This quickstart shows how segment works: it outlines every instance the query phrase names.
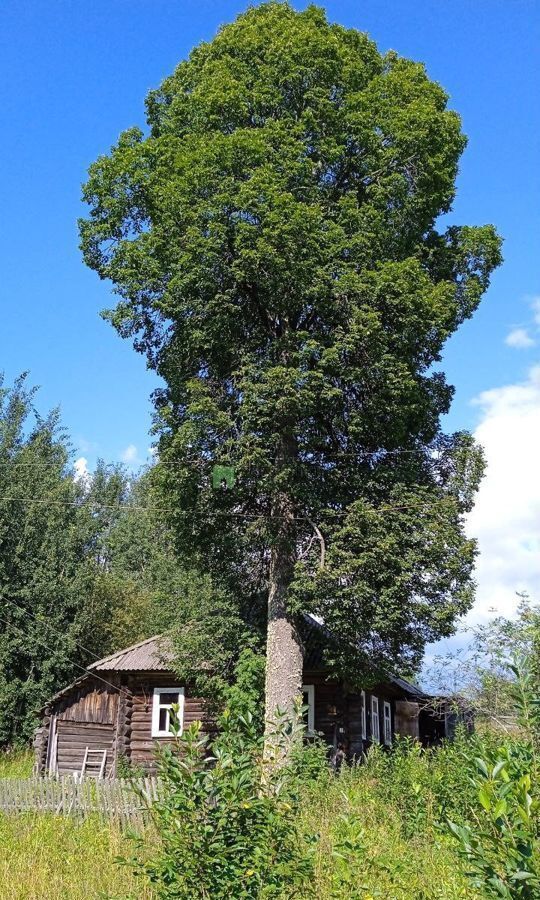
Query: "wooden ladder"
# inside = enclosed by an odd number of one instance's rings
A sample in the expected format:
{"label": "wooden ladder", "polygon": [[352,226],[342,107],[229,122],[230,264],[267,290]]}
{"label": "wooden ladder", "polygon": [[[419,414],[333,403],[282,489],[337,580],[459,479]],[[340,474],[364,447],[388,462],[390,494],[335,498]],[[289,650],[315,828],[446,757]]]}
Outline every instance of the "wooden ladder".
{"label": "wooden ladder", "polygon": [[96,760],[95,765],[99,765],[98,779],[103,779],[105,773],[107,757],[107,750],[94,750],[86,747],[83,761],[79,777],[81,779],[83,778],[90,762],[90,757],[101,756],[101,760]]}

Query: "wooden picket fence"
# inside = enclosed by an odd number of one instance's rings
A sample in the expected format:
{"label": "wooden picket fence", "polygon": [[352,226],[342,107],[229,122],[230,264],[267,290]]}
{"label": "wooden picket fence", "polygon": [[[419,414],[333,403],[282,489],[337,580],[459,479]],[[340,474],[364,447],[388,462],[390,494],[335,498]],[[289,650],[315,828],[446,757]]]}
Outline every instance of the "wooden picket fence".
{"label": "wooden picket fence", "polygon": [[30,812],[43,812],[85,818],[94,815],[116,820],[124,824],[143,824],[148,817],[148,804],[158,798],[159,780],[154,777],[129,780],[125,779],[98,780],[91,778],[78,780],[70,776],[44,778],[36,777],[22,779],[14,778],[0,778],[0,812],[11,814]]}

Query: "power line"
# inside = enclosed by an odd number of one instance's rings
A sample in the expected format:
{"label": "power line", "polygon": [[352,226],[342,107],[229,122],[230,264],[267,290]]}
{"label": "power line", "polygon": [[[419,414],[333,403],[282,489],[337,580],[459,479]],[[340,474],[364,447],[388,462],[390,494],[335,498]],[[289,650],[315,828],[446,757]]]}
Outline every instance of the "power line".
{"label": "power line", "polygon": [[[439,457],[431,456],[433,462],[438,462],[447,451],[434,448],[400,449],[390,450],[383,448],[373,451],[360,450],[356,451],[331,451],[321,448],[317,450],[299,450],[300,453],[309,453],[315,457],[319,455],[329,460],[341,458],[362,459],[369,459],[376,458],[382,460],[389,456],[414,455],[429,456],[429,454],[438,453]],[[42,460],[20,462],[10,459],[5,463],[6,467],[11,466],[16,469],[27,468],[38,470],[42,464],[44,468],[49,468],[47,462]],[[185,463],[177,461],[168,461],[162,458],[154,461],[140,463],[142,468],[147,467],[151,469],[159,465],[170,468],[175,467],[183,467]],[[215,463],[214,459],[206,459],[199,457],[188,457],[186,463],[188,464],[195,461],[210,465]],[[324,462],[324,460],[312,459],[296,459],[291,462],[304,463],[311,463]],[[75,469],[75,465],[67,462],[62,464],[62,468],[70,472]],[[95,473],[86,470],[82,475],[92,477]],[[273,456],[265,461],[275,461],[277,457]],[[117,463],[108,463],[108,467],[114,467]],[[0,473],[2,464],[0,461]],[[51,464],[55,464],[54,459]]]}
{"label": "power line", "polygon": [[[11,598],[4,596],[0,598],[0,602],[9,603],[21,612],[35,620],[39,624],[49,624],[29,610],[28,610],[21,606]],[[72,640],[75,646],[92,657],[98,662],[102,659],[95,654],[95,653],[73,639]]]}
{"label": "power line", "polygon": [[[62,501],[49,498],[37,498],[6,496],[0,496],[0,502],[13,502],[30,504],[51,505],[63,507],[78,507],[82,509],[92,506],[96,508],[120,511],[173,512],[172,508],[168,506],[146,506],[134,504],[105,504],[85,498],[75,501]],[[247,513],[231,510],[214,510],[209,512],[209,518],[220,516],[230,518],[240,518],[256,520],[265,519],[275,521],[283,520],[309,522],[309,518],[304,515],[283,516],[266,513]],[[448,500],[455,502],[456,498],[446,495],[446,496],[408,504],[390,505],[376,507],[368,507],[367,511],[375,514],[398,511],[406,509],[419,509],[431,506],[437,501]],[[324,509],[319,512],[322,517],[330,515],[343,516],[350,514],[351,509],[335,510]]]}
{"label": "power line", "polygon": [[[130,696],[129,692],[124,690],[121,686],[116,685],[92,671],[72,661],[71,665],[83,672],[86,675],[88,675],[100,681],[109,687],[120,693],[124,693],[126,696]],[[9,627],[15,627],[23,636],[28,637],[25,631],[18,625],[1,616],[0,615],[0,620]],[[38,637],[36,641],[52,654],[53,654],[57,651],[43,640]]]}

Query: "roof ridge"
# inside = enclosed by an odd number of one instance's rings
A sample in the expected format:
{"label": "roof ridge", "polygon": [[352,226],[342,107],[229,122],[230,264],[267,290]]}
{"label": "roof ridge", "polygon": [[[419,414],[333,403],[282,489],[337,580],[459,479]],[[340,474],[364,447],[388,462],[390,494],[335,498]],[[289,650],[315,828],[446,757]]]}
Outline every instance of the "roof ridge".
{"label": "roof ridge", "polygon": [[94,662],[86,668],[90,670],[94,669],[105,663],[111,662],[116,658],[145,645],[161,638],[167,638],[163,632],[138,642],[130,646],[122,648],[112,654]]}

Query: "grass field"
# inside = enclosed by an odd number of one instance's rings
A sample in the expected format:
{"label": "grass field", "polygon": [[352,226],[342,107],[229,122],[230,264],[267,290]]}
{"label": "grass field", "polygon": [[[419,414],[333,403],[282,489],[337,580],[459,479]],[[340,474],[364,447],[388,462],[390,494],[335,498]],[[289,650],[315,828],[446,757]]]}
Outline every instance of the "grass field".
{"label": "grass field", "polygon": [[345,770],[340,777],[313,789],[306,799],[303,816],[306,832],[320,835],[316,847],[316,873],[313,900],[402,900],[476,900],[477,896],[464,876],[462,865],[451,843],[431,821],[430,812],[417,825],[405,822],[401,811],[390,803],[385,803],[376,783],[365,778],[362,770]]}
{"label": "grass field", "polygon": [[[393,771],[393,788],[384,774],[375,768],[345,769],[338,778],[326,778],[308,788],[302,810],[302,830],[319,836],[315,846],[315,877],[305,900],[464,900],[474,900],[475,895],[464,876],[462,866],[449,839],[437,826],[431,807],[433,798],[425,785],[419,787],[417,805],[410,801],[404,809],[395,798],[409,793],[409,783],[422,775],[422,768],[414,761],[410,772],[402,766]],[[151,900],[154,894],[117,859],[130,854],[130,841],[116,825],[97,819],[90,819],[81,823],[69,817],[40,814],[10,816],[0,815],[0,900]],[[0,777],[23,777],[31,772],[31,757],[28,753],[0,757]]]}
{"label": "grass field", "polygon": [[[69,817],[39,814],[5,815],[0,814],[0,900],[118,900],[132,900],[149,900],[151,893],[143,887],[126,866],[119,865],[117,858],[130,853],[130,842],[115,825],[96,819],[81,823]],[[33,757],[31,750],[0,754],[0,778],[24,778],[32,775]]]}
{"label": "grass field", "polygon": [[[355,791],[341,790],[337,788],[306,811],[306,826],[317,828],[321,836],[317,849],[316,877],[312,893],[305,896],[316,900],[370,900],[378,897],[393,900],[473,900],[474,894],[464,880],[459,863],[450,847],[437,840],[403,839],[398,817],[362,800],[360,833],[353,839],[354,821],[360,811],[351,808]],[[79,823],[67,817],[47,815],[0,816],[0,897],[4,900],[120,900],[151,900],[153,893],[131,874],[129,868],[118,863],[117,857],[129,853],[129,842],[116,827],[94,819]],[[346,845],[354,850],[339,861],[332,853],[341,836],[341,850]]]}
{"label": "grass field", "polygon": [[68,817],[28,814],[17,816],[0,816],[0,897],[4,900],[92,900],[112,900],[130,898],[149,900],[152,895],[141,886],[128,868],[117,863],[116,857],[129,852],[129,843],[118,829],[100,821],[90,819],[81,824]]}
{"label": "grass field", "polygon": [[33,753],[29,750],[23,750],[12,752],[0,752],[0,778],[25,778],[31,776],[33,767]]}

